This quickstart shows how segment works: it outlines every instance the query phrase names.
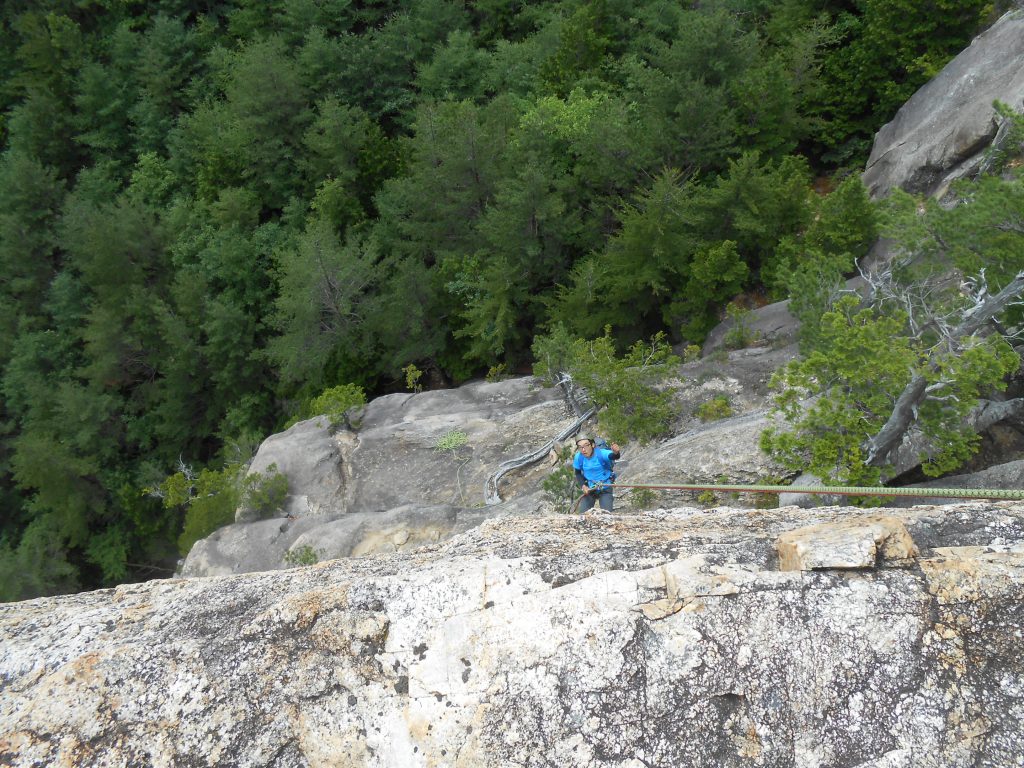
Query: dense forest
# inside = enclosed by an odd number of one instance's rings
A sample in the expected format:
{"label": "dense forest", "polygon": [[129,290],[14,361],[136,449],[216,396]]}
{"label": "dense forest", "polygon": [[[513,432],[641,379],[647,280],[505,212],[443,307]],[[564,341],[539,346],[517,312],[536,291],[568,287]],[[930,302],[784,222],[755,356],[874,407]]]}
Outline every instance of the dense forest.
{"label": "dense forest", "polygon": [[662,331],[672,343],[700,344],[729,301],[785,298],[821,260],[851,265],[876,236],[876,221],[858,177],[875,131],[993,17],[992,3],[976,0],[564,0],[528,3],[517,0],[207,0],[11,0],[3,4],[0,190],[0,598],[9,600],[166,575],[178,556],[184,509],[151,492],[183,467],[208,475],[249,458],[260,439],[305,413],[323,390],[349,384],[371,396],[409,386],[447,387],[479,376],[529,372],[535,339],[555,331],[579,338],[601,337],[608,325],[619,348]]}

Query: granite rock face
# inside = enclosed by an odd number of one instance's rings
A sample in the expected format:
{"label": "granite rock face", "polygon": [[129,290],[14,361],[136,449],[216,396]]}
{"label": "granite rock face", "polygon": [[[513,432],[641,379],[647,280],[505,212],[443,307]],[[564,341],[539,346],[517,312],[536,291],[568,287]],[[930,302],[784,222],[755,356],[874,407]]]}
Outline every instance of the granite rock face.
{"label": "granite rock face", "polygon": [[[609,766],[942,768],[1018,766],[1024,745],[1024,504],[979,503],[883,510],[844,508],[703,511],[683,508],[633,516],[510,518],[490,521],[445,543],[407,553],[341,560],[287,571],[201,579],[169,580],[0,606],[0,763],[5,765],[434,766]],[[801,537],[803,558],[781,570],[780,539]],[[885,540],[868,563],[843,557],[851,544]]]}
{"label": "granite rock face", "polygon": [[[537,510],[540,484],[550,467],[540,464],[523,469],[498,486],[507,503],[485,508],[482,491],[486,477],[503,461],[546,443],[573,421],[558,388],[545,388],[535,377],[522,377],[494,383],[476,382],[455,389],[377,397],[365,406],[355,425],[331,426],[325,417],[309,419],[265,440],[254,458],[249,471],[269,475],[271,464],[289,479],[289,495],[280,517],[260,521],[242,509],[235,522],[195,544],[180,568],[183,576],[207,576],[286,568],[289,556],[306,554],[320,560],[371,553],[401,551],[449,538],[488,518]],[[454,432],[464,436],[465,444],[446,451],[437,448],[444,435]]]}
{"label": "granite rock face", "polygon": [[876,135],[863,177],[864,182],[873,197],[883,197],[896,187],[914,193],[941,196],[951,181],[972,174],[998,130],[993,103],[997,99],[1020,111],[1024,106],[1024,11],[1016,9],[1008,12],[947,65],[939,74],[915,93]]}
{"label": "granite rock face", "polygon": [[[266,475],[272,463],[289,478],[290,490],[284,517],[256,521],[244,516],[195,544],[182,565],[181,576],[213,576],[284,568],[304,553],[319,560],[408,550],[445,540],[490,518],[559,512],[543,492],[542,483],[557,465],[543,460],[504,475],[498,486],[503,502],[496,505],[485,505],[484,482],[502,462],[540,448],[575,421],[558,388],[545,388],[532,376],[494,383],[476,382],[454,389],[376,398],[368,404],[355,425],[332,428],[324,418],[305,421],[264,441],[250,469]],[[672,439],[643,446],[627,445],[617,469],[621,483],[751,482],[783,472],[757,449],[759,432],[767,425],[768,381],[773,371],[796,355],[796,347],[760,347],[724,353],[680,366],[678,377],[669,383],[679,414]],[[715,398],[727,399],[732,417],[705,423],[696,415],[700,406]],[[451,430],[466,435],[466,444],[453,451],[437,450],[438,440]],[[695,493],[659,492],[653,503],[662,506],[692,502]],[[636,510],[630,491],[622,491],[616,500],[617,509]]]}

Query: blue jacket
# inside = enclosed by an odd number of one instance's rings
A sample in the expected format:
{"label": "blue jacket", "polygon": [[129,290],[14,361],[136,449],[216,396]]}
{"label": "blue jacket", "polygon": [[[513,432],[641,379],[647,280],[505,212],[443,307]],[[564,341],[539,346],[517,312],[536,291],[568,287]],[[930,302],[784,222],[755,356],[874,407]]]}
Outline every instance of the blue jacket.
{"label": "blue jacket", "polygon": [[621,455],[608,449],[594,447],[594,451],[588,459],[578,450],[574,457],[573,464],[577,480],[580,484],[584,478],[588,485],[599,483],[608,483],[612,481],[613,471],[612,472],[613,461]]}

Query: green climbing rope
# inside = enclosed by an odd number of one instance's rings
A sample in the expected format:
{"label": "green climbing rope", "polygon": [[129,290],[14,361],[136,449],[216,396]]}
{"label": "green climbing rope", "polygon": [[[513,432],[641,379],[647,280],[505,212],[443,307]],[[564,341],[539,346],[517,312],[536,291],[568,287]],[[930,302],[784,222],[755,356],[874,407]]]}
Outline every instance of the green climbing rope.
{"label": "green climbing rope", "polygon": [[[830,495],[939,498],[1019,500],[1024,499],[1024,489],[975,489],[953,488],[902,488],[839,486],[742,485],[708,484],[631,484],[615,483],[598,485],[604,488],[630,488],[670,490],[732,492],[777,493],[801,493]],[[576,500],[571,509],[573,513],[586,494],[583,494]]]}
{"label": "green climbing rope", "polygon": [[1024,499],[1024,489],[975,489],[953,488],[899,488],[844,486],[747,485],[698,484],[664,485],[630,484],[615,483],[605,486],[615,488],[642,488],[701,491],[783,493],[799,493],[856,496],[917,497],[961,498],[1017,500]]}

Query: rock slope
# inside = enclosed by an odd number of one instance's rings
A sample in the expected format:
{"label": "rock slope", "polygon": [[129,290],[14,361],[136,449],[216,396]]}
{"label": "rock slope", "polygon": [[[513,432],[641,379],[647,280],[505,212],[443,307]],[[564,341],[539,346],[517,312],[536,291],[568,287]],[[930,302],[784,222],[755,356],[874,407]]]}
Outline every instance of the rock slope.
{"label": "rock slope", "polygon": [[1024,109],[1024,10],[1014,9],[1005,14],[910,98],[877,134],[862,179],[873,197],[882,197],[898,187],[910,192],[941,197],[951,181],[975,173],[999,128],[992,102],[998,99],[1018,111]]}
{"label": "rock slope", "polygon": [[664,510],[635,516],[501,518],[431,548],[267,573],[151,582],[104,591],[0,606],[0,765],[430,766],[693,767],[754,766],[916,768],[1019,765],[1024,751],[1024,503],[977,503],[897,509]]}

